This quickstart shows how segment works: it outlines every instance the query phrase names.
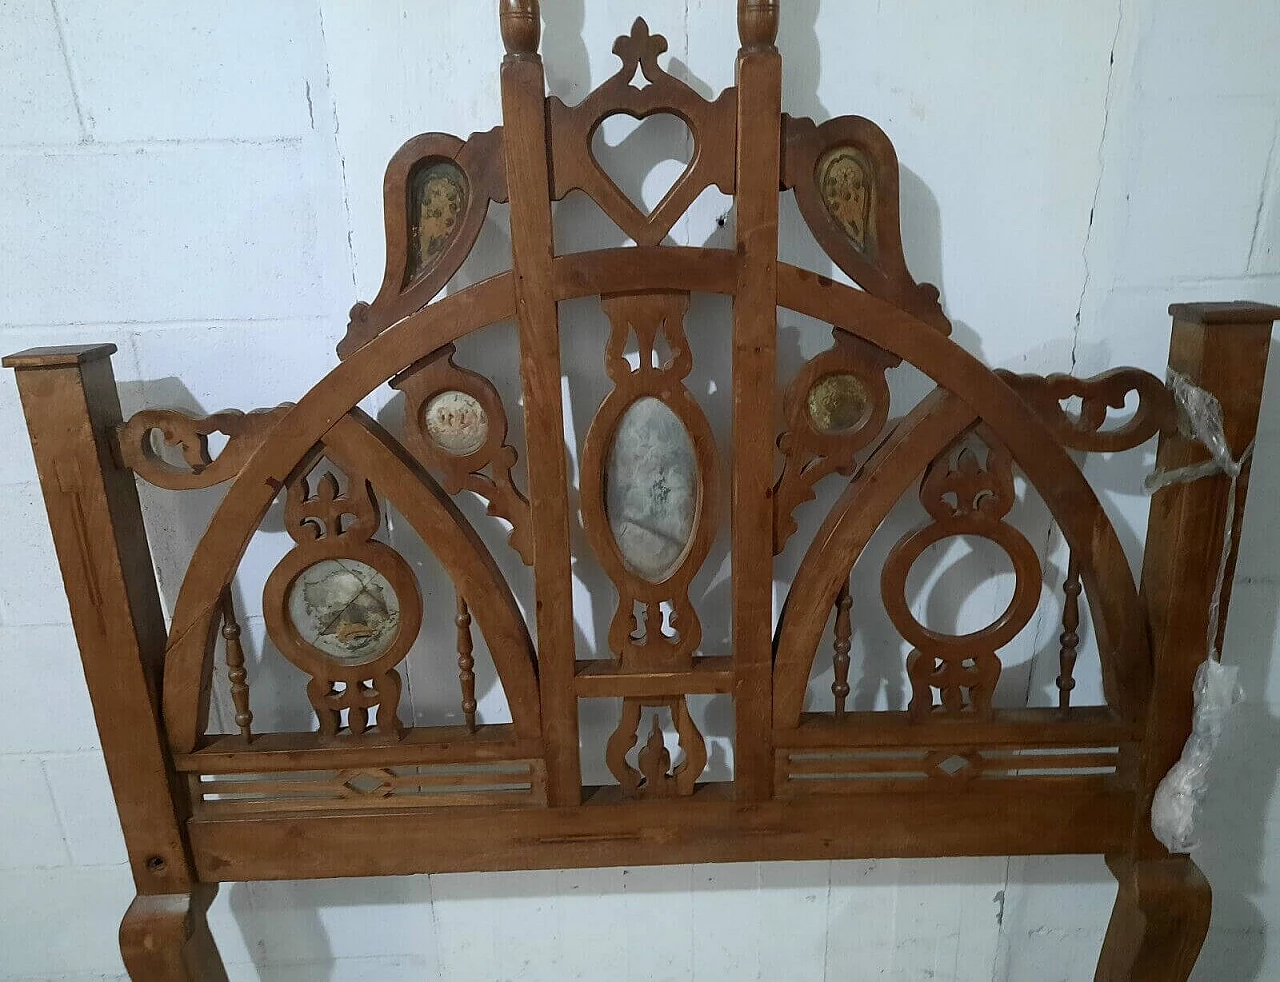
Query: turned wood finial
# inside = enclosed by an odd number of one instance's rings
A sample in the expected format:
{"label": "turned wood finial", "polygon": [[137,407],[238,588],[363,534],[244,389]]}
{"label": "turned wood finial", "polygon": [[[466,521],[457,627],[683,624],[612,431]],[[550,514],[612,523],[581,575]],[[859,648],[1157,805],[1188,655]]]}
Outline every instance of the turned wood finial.
{"label": "turned wood finial", "polygon": [[525,56],[535,54],[539,43],[541,26],[539,0],[499,0],[501,34],[508,54],[518,56]]}
{"label": "turned wood finial", "polygon": [[779,20],[779,0],[738,0],[738,14],[739,32],[742,45],[746,48],[771,47],[776,42]]}

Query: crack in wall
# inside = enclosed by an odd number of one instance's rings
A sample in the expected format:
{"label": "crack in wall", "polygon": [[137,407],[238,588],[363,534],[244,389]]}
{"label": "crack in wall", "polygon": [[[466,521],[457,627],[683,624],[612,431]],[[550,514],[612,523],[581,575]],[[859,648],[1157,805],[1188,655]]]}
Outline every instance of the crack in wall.
{"label": "crack in wall", "polygon": [[73,105],[76,113],[82,143],[92,142],[93,137],[89,127],[89,121],[83,106],[74,70],[62,17],[56,0],[48,0],[57,36],[59,50],[64,64]]}
{"label": "crack in wall", "polygon": [[1245,276],[1253,272],[1262,221],[1268,198],[1268,192],[1276,175],[1276,156],[1277,146],[1280,142],[1280,120],[1275,127],[1264,170],[1264,176],[1254,217],[1253,228],[1245,268]]}
{"label": "crack in wall", "polygon": [[1117,20],[1110,47],[1109,69],[1103,107],[1103,116],[1097,154],[1098,170],[1082,252],[1084,274],[1074,321],[1070,357],[1070,373],[1074,374],[1077,364],[1079,342],[1083,310],[1091,280],[1090,249],[1093,242],[1093,229],[1106,167],[1105,149],[1110,128],[1110,120],[1114,95],[1116,51],[1124,24],[1125,0],[1119,0],[1117,7]]}
{"label": "crack in wall", "polygon": [[[358,293],[357,266],[354,244],[354,228],[350,200],[350,194],[345,157],[339,136],[340,130],[340,122],[337,101],[334,96],[328,42],[324,20],[323,5],[318,9],[319,27],[324,57],[325,84],[330,104],[333,121],[333,141],[339,164],[341,177],[343,209],[346,222],[348,255],[353,289],[353,294]],[[309,84],[308,86],[308,105],[311,105]]]}

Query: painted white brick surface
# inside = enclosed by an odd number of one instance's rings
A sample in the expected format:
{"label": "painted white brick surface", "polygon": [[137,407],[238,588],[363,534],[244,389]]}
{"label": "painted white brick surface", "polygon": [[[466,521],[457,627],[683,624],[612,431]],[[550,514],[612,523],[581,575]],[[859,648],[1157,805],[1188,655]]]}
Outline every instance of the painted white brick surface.
{"label": "painted white brick surface", "polygon": [[[484,130],[500,122],[497,76],[501,48],[491,5],[453,0],[240,0],[212,5],[81,0],[0,0],[0,347],[111,340],[126,414],[144,405],[248,409],[296,398],[331,367],[351,302],[374,295],[382,276],[381,179],[388,155],[415,132]],[[780,44],[786,59],[786,110],[820,118],[850,111],[876,119],[895,141],[902,163],[904,241],[913,270],[940,285],[960,343],[992,362],[1027,371],[1093,371],[1121,362],[1163,371],[1170,301],[1246,297],[1280,303],[1280,74],[1273,69],[1280,22],[1270,4],[1244,0],[1093,0],[1061,5],[785,0]],[[210,915],[234,981],[566,980],[806,982],[851,979],[1075,982],[1090,979],[1116,887],[1098,858],[1032,858],[941,861],[747,864],[227,885]],[[0,375],[0,670],[7,696],[0,727],[0,981],[123,979],[114,933],[132,890],[11,374]],[[1274,355],[1227,644],[1250,689],[1207,809],[1202,862],[1215,886],[1215,913],[1198,980],[1280,978],[1280,798],[1280,657],[1276,656],[1280,559],[1280,355]],[[639,11],[670,40],[669,68],[707,95],[732,83],[735,42],[731,0],[544,0],[549,87],[572,104],[616,70],[611,45]],[[259,722],[292,728],[309,725],[296,671],[268,646],[256,608],[267,573],[288,545],[275,512],[251,544],[237,582]],[[451,591],[393,513],[390,539],[420,565],[428,607],[444,627],[417,648],[406,680],[417,720],[431,723],[456,712],[449,647]],[[605,387],[599,368],[605,324],[592,304],[565,304],[567,433],[576,448]],[[218,492],[180,497],[143,489],[162,594],[168,603]],[[725,303],[700,301],[692,337],[713,429],[727,440]],[[1150,454],[1092,469],[1135,562],[1147,505],[1138,488]],[[1011,651],[1010,669],[1042,700],[1055,672],[1053,609]],[[490,365],[510,408],[519,402],[510,329],[468,339],[460,360]],[[576,567],[575,600],[583,647],[593,649],[612,597],[590,560]],[[680,243],[731,242],[727,202],[708,194],[675,229]],[[618,244],[622,238],[579,203],[557,207],[562,249]],[[504,265],[509,242],[499,207],[459,280],[470,282]],[[791,368],[826,344],[822,328],[784,317],[784,360]],[[902,653],[872,612],[854,653],[898,666]],[[831,273],[784,201],[784,255]],[[619,177],[652,204],[663,173],[624,155]],[[482,531],[528,606],[528,579],[494,527]],[[481,717],[496,720],[506,710],[480,648]],[[1062,568],[1061,545],[1031,510],[1027,528],[1038,522],[1047,571]],[[365,405],[393,426],[400,404],[379,392]],[[991,591],[947,603],[970,614],[993,601]],[[687,160],[679,134],[663,130],[661,151]],[[596,705],[584,712],[584,734],[609,726]],[[708,639],[727,632],[723,614],[707,610]],[[714,553],[705,586],[724,592]],[[895,529],[915,520],[909,508],[889,519]],[[867,698],[885,700],[892,671]]]}

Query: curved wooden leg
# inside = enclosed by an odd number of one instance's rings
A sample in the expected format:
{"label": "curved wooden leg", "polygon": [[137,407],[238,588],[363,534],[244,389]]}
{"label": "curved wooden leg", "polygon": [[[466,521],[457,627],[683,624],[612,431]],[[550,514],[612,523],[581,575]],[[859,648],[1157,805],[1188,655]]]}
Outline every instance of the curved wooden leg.
{"label": "curved wooden leg", "polygon": [[133,982],[227,982],[227,975],[208,925],[206,913],[217,891],[217,884],[199,885],[189,894],[137,896],[126,913],[120,928],[120,945],[126,967]]}
{"label": "curved wooden leg", "polygon": [[1186,982],[1194,966],[1209,927],[1212,897],[1208,880],[1188,856],[1177,856],[1153,860],[1108,859],[1108,863],[1120,884],[1095,977],[1096,982]]}

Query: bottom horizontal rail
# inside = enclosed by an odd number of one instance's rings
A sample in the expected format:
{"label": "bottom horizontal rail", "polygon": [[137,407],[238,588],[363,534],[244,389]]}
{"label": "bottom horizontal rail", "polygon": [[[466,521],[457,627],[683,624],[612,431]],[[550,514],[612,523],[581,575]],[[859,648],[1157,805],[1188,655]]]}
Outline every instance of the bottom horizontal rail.
{"label": "bottom horizontal rail", "polygon": [[568,808],[470,808],[330,814],[322,812],[193,819],[187,823],[199,878],[210,882],[427,873],[778,860],[892,858],[1026,854],[1104,854],[1120,850],[1126,843],[1135,804],[1132,792],[1111,789],[1056,787],[1033,795],[1002,788],[917,794],[873,793],[843,798],[742,803],[732,799],[730,785],[702,785],[691,799],[622,803],[610,787],[589,792],[585,805]]}

